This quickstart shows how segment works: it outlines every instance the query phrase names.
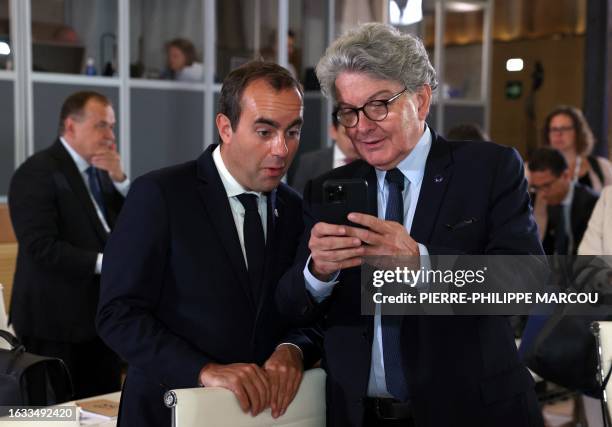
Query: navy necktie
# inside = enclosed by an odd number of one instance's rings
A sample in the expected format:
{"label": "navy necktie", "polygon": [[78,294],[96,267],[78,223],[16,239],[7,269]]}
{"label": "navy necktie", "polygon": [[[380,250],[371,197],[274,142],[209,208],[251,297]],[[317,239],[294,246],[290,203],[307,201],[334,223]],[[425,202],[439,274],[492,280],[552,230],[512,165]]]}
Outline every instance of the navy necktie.
{"label": "navy necktie", "polygon": [[104,202],[103,196],[99,179],[98,174],[98,169],[90,165],[86,170],[88,177],[88,182],[91,193],[95,200],[105,219],[108,219]]}
{"label": "navy necktie", "polygon": [[258,302],[261,291],[263,278],[265,251],[265,238],[260,214],[258,208],[258,196],[252,194],[245,193],[236,196],[243,206],[245,210],[244,222],[243,226],[245,250],[247,259],[249,278],[254,299]]}
{"label": "navy necktie", "polygon": [[[407,386],[403,370],[400,337],[401,316],[383,315],[381,318],[382,332],[383,352],[385,375],[387,389],[392,396],[401,401],[405,401],[409,398]],[[388,193],[387,204],[385,214],[385,220],[394,221],[404,224],[404,205],[402,193],[404,186],[404,176],[396,167],[386,173],[385,179],[388,185]]]}

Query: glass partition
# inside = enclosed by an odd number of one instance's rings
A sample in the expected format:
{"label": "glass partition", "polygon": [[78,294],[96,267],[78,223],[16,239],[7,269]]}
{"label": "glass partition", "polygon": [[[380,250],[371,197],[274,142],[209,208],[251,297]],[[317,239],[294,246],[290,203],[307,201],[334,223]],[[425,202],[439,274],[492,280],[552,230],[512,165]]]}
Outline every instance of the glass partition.
{"label": "glass partition", "polygon": [[481,5],[457,2],[448,2],[446,6],[444,33],[444,47],[445,51],[444,70],[444,83],[440,93],[447,99],[478,100],[481,99],[483,47],[484,11]]}
{"label": "glass partition", "polygon": [[203,82],[203,0],[131,0],[130,5],[130,77],[137,78],[160,79],[187,82]]}
{"label": "glass partition", "polygon": [[255,58],[261,58],[269,60],[276,60],[276,46],[278,7],[278,0],[217,0],[216,7],[217,11],[216,60],[216,76],[215,81],[220,82],[233,69]]}
{"label": "glass partition", "polygon": [[117,54],[117,33],[118,23],[117,0],[31,0],[32,62],[33,71],[72,74],[80,74],[110,76],[116,75],[118,69]]}
{"label": "glass partition", "polygon": [[0,71],[5,70],[9,71],[13,69],[14,66],[12,58],[12,45],[10,35],[11,28],[10,27],[9,0],[0,0]]}

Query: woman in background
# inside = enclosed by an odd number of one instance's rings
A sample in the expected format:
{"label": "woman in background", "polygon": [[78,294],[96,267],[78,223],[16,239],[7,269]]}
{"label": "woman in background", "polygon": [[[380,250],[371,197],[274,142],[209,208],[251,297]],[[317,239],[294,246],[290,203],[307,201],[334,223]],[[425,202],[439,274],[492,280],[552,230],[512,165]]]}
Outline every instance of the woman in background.
{"label": "woman in background", "polygon": [[167,56],[167,61],[168,69],[165,77],[173,80],[187,82],[203,82],[203,68],[202,63],[196,62],[196,52],[193,43],[186,39],[178,38],[168,42],[166,46]]}
{"label": "woman in background", "polygon": [[552,110],[546,118],[543,130],[543,145],[547,145],[557,149],[561,152],[567,161],[570,172],[576,181],[600,193],[604,186],[612,184],[612,165],[608,159],[590,154],[594,144],[594,138],[591,130],[581,111],[574,107],[561,105]]}

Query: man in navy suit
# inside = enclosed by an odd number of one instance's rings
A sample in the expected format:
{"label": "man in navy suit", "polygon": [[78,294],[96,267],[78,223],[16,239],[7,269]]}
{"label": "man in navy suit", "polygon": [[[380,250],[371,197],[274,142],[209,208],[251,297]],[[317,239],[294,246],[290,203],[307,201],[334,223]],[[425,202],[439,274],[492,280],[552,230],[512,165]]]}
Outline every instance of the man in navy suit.
{"label": "man in navy suit", "polygon": [[273,416],[282,415],[297,392],[304,368],[316,361],[317,354],[311,331],[291,330],[274,305],[275,288],[280,277],[292,264],[303,228],[301,199],[298,194],[280,182],[296,152],[302,124],[303,96],[300,85],[285,69],[273,63],[253,62],[232,71],[225,80],[222,88],[216,122],[222,144],[210,146],[197,160],[150,173],[136,180],[105,252],[100,303],[97,320],[98,331],[107,344],[130,364],[122,395],[119,423],[123,425],[170,426],[170,410],[163,405],[164,392],[175,387],[218,386],[232,390],[243,409],[255,415],[270,406]]}
{"label": "man in navy suit", "polygon": [[32,156],[18,168],[11,181],[9,193],[9,207],[19,246],[10,313],[11,320],[19,337],[29,352],[41,355],[62,358],[70,372],[76,399],[117,391],[120,387],[121,367],[119,358],[99,339],[95,327],[95,317],[99,294],[102,253],[130,186],[129,180],[123,171],[114,135],[115,115],[110,101],[102,94],[90,91],[81,91],[70,95],[62,105],[59,123],[59,136],[52,145]]}
{"label": "man in navy suit", "polygon": [[[317,74],[324,92],[336,101],[335,113],[362,159],[308,182],[304,192],[306,230],[294,266],[280,281],[277,293],[280,308],[297,321],[321,320],[324,333],[324,366],[327,371],[328,426],[542,426],[542,422],[530,374],[518,358],[513,333],[506,318],[495,316],[383,316],[379,305],[374,316],[361,315],[360,268],[364,256],[391,255],[418,256],[452,254],[542,254],[531,213],[523,166],[517,151],[490,143],[453,142],[441,138],[425,122],[437,80],[425,49],[419,39],[382,24],[365,24],[335,41],[317,65]],[[350,213],[348,219],[364,228],[324,223],[315,212],[323,197],[322,185],[327,179],[361,178],[367,181],[371,205],[368,214]]]}

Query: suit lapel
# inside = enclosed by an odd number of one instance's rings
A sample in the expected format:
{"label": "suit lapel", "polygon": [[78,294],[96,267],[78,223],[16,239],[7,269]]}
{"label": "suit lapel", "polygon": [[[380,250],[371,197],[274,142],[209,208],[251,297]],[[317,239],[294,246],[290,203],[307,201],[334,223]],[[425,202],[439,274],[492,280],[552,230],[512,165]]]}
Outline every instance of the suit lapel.
{"label": "suit lapel", "polygon": [[243,254],[229,202],[228,197],[212,157],[212,152],[217,145],[212,145],[197,159],[197,166],[198,180],[197,189],[204,207],[213,226],[217,233],[218,240],[226,253],[241,286],[253,310],[256,306],[252,296],[249,279]]}
{"label": "suit lapel", "polygon": [[113,229],[119,212],[116,209],[116,198],[118,193],[112,180],[107,172],[99,169],[100,184],[105,205],[108,226],[109,226],[111,230]]}
{"label": "suit lapel", "polygon": [[421,242],[426,245],[430,240],[433,229],[438,217],[440,206],[451,178],[452,172],[452,163],[450,147],[447,141],[439,137],[432,130],[432,145],[426,162],[423,180],[421,187],[416,209],[411,228],[411,235],[417,242]]}
{"label": "suit lapel", "polygon": [[333,146],[329,148],[322,154],[324,154],[321,159],[322,161],[322,165],[327,168],[326,169],[320,173],[323,173],[333,169],[334,167],[334,148]]}
{"label": "suit lapel", "polygon": [[58,139],[52,146],[52,154],[58,162],[61,172],[64,176],[70,187],[79,201],[89,219],[102,242],[106,242],[108,236],[98,216],[92,200],[81,175],[74,161]]}

